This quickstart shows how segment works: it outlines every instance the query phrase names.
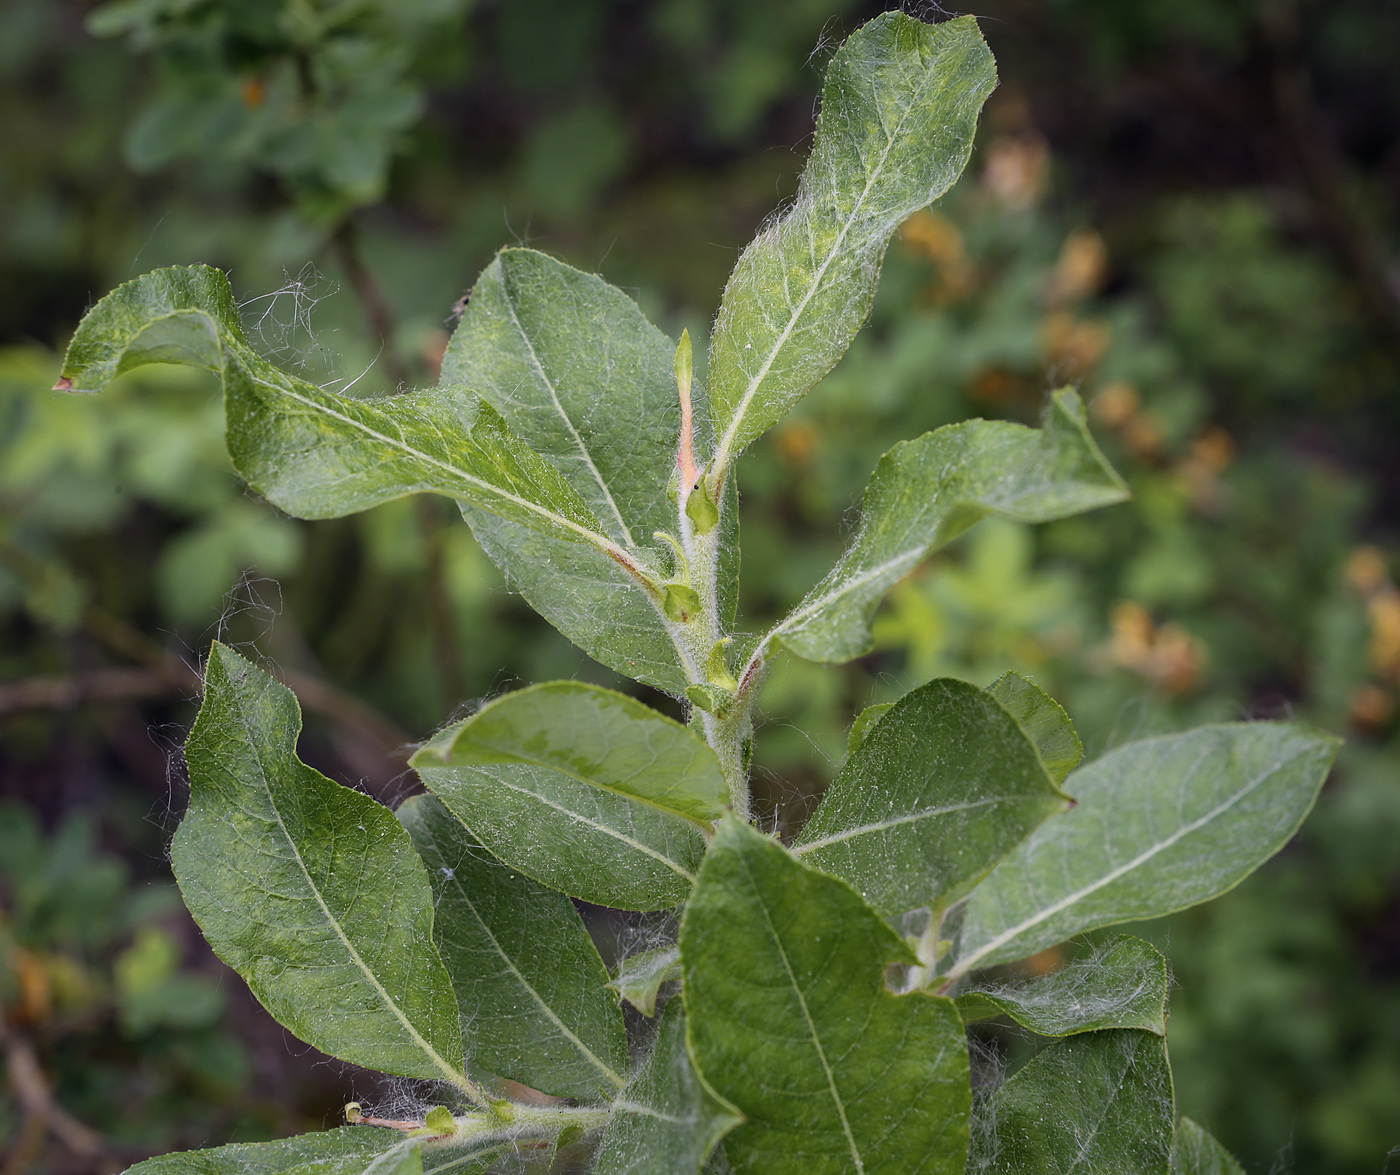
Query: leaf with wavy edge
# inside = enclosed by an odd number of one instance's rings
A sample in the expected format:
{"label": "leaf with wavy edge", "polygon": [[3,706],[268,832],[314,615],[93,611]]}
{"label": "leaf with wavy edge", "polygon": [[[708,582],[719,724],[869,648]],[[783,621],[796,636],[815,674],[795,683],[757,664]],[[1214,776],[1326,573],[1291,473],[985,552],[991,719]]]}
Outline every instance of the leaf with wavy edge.
{"label": "leaf with wavy edge", "polygon": [[875,722],[859,742],[794,845],[793,852],[807,862],[850,883],[880,912],[891,917],[921,906],[941,907],[961,896],[1047,817],[1069,805],[1049,776],[1035,747],[1014,717],[989,693],[957,679],[938,679],[909,692]]}
{"label": "leaf with wavy edge", "polygon": [[472,1063],[553,1096],[588,1099],[613,1095],[623,1086],[628,1054],[623,1020],[606,987],[607,973],[582,920],[570,900],[497,862],[434,797],[416,796],[403,803],[397,813],[428,869],[436,904],[434,930],[440,953],[453,980]]}
{"label": "leaf with wavy edge", "polygon": [[1335,756],[1339,740],[1294,723],[1220,724],[1128,744],[1077,770],[1065,781],[1078,806],[1042,825],[969,896],[948,979],[975,969],[1027,956],[1083,931],[1126,921],[1156,917],[1211,899],[1235,885],[1287,843],[1311,807]]}
{"label": "leaf with wavy edge", "polygon": [[685,912],[680,939],[690,1052],[708,1083],[748,1119],[724,1143],[737,1175],[962,1175],[966,1154],[970,1091],[965,1033],[952,1001],[923,992],[894,996],[884,986],[885,965],[914,962],[909,946],[847,884],[806,866],[784,848],[731,815],[722,821]]}
{"label": "leaf with wavy edge", "polygon": [[777,421],[840,359],[868,314],[888,239],[904,218],[938,198],[952,185],[968,160],[979,110],[997,80],[993,60],[972,17],[931,25],[891,11],[861,26],[838,50],[828,67],[813,147],[793,206],[746,247],[729,279],[715,325],[709,356],[710,404],[719,438],[713,468],[721,476],[744,448]]}
{"label": "leaf with wavy edge", "polygon": [[887,590],[925,558],[991,513],[1026,522],[1044,522],[1125,500],[1128,491],[1089,436],[1081,401],[1070,388],[1055,393],[1044,427],[1038,430],[1007,422],[975,420],[947,426],[895,446],[879,460],[863,497],[861,525],[844,557],[792,612],[762,639],[754,660],[776,642],[811,661],[843,661],[862,654],[870,648],[869,617]]}
{"label": "leaf with wavy edge", "polygon": [[[62,376],[72,390],[98,390],[118,375],[147,363],[174,362],[218,373],[224,388],[228,448],[236,468],[253,488],[290,514],[310,519],[342,516],[410,493],[433,492],[456,498],[488,552],[543,615],[585,651],[618,671],[678,693],[703,676],[702,667],[687,666],[671,638],[651,549],[626,547],[609,535],[585,500],[557,469],[516,436],[496,409],[467,388],[449,385],[372,401],[337,395],[289,375],[259,356],[247,341],[226,276],[209,266],[162,269],[122,285],[98,302],[79,325],[66,357]],[[568,566],[563,589],[549,574],[552,553]],[[616,627],[598,618],[622,611],[628,623]]]}
{"label": "leaf with wavy edge", "polygon": [[332,1056],[401,1076],[464,1082],[461,1025],[448,973],[433,943],[433,897],[423,866],[394,814],[366,795],[338,785],[295,758],[301,715],[292,692],[224,645],[215,643],[207,663],[204,701],[185,750],[191,789],[190,807],[170,846],[174,871],[187,905],[216,954],[241,975],[267,1010],[297,1036]]}

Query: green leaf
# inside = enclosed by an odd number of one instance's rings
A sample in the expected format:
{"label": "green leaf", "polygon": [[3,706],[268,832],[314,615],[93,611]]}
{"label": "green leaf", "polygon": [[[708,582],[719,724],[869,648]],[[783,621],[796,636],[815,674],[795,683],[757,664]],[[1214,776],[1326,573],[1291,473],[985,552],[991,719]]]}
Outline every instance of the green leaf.
{"label": "green leaf", "polygon": [[958,995],[957,1004],[965,1022],[1003,1014],[1040,1035],[1057,1037],[1104,1029],[1139,1029],[1165,1036],[1169,975],[1166,959],[1156,948],[1136,937],[1118,936],[1087,958],[1073,961],[1065,967],[1022,987],[981,988]]}
{"label": "green leaf", "polygon": [[498,410],[514,433],[557,467],[617,543],[633,548],[649,544],[654,531],[676,529],[676,510],[666,491],[676,464],[679,404],[675,371],[676,345],[648,321],[629,296],[595,275],[586,274],[535,250],[516,248],[501,251],[476,281],[467,307],[443,357],[442,383],[469,387]]}
{"label": "green leaf", "polygon": [[1026,677],[1009,671],[990,686],[987,692],[997,699],[1018,722],[1036,747],[1041,759],[1057,786],[1081,761],[1083,754],[1082,744],[1066,712],[1057,702]]}
{"label": "green leaf", "polygon": [[486,550],[538,611],[587,652],[620,672],[679,693],[701,672],[687,673],[668,634],[663,592],[645,551],[631,550],[612,538],[586,501],[558,470],[515,435],[497,409],[466,389],[450,384],[375,401],[338,396],[285,373],[256,354],[243,332],[226,276],[209,266],[163,269],[127,283],[103,298],[82,321],[70,346],[62,374],[75,390],[98,390],[118,374],[151,362],[174,362],[218,372],[224,385],[227,445],[235,466],[252,487],[284,511],[302,518],[340,517],[413,492],[436,492],[456,499]]}
{"label": "green leaf", "polygon": [[728,793],[714,753],[688,729],[622,694],[577,682],[555,682],[508,694],[426,744],[411,760],[425,782],[493,854],[538,881],[575,897],[620,909],[664,909],[685,901],[703,852],[709,824],[724,809]]}
{"label": "green leaf", "polygon": [[408,836],[390,811],[369,797],[332,782],[294,757],[301,713],[291,692],[226,646],[213,644],[206,669],[204,702],[185,750],[191,785],[190,807],[172,842],[172,864],[186,903],[216,954],[244,977],[253,993],[279,1022],[319,1050],[354,1063],[409,1077],[462,1081],[462,1031],[449,977],[433,943],[433,901],[428,879]]}
{"label": "green leaf", "polygon": [[686,1027],[680,999],[671,1001],[662,1017],[654,1049],[636,1077],[613,1103],[613,1114],[605,1130],[594,1168],[596,1175],[696,1175],[722,1137],[743,1121],[743,1117],[714,1093],[692,1067],[686,1048]]}
{"label": "green leaf", "polygon": [[619,998],[628,1003],[648,1017],[654,1017],[656,1004],[660,989],[665,983],[681,978],[679,950],[675,945],[650,950],[628,958],[623,961],[615,978],[609,981],[608,986],[618,993]]}
{"label": "green leaf", "polygon": [[371,1126],[352,1126],[268,1142],[236,1144],[192,1152],[180,1152],[154,1158],[130,1167],[126,1175],[449,1175],[483,1175],[509,1145],[500,1141],[465,1143],[404,1136],[395,1130]]}
{"label": "green leaf", "polygon": [[1339,743],[1335,738],[1295,724],[1254,723],[1207,726],[1182,734],[1157,737],[1120,747],[1071,775],[1066,784],[1079,801],[1073,810],[1046,822],[970,895],[950,977],[1031,954],[1082,931],[1126,921],[1157,917],[1210,899],[1229,889],[1280,849],[1295,832],[1323,784]]}
{"label": "green leaf", "polygon": [[879,703],[866,708],[859,713],[853,723],[848,734],[847,756],[853,755],[872,727],[892,709],[895,703]]}
{"label": "green leaf", "polygon": [[607,973],[578,913],[569,899],[532,881],[492,859],[451,814],[429,795],[406,800],[397,813],[428,868],[436,903],[435,933],[438,947],[452,979],[472,1061],[493,1072],[557,1097],[596,1098],[601,1090],[610,1096],[623,1086],[628,1053],[622,1017],[606,989]]}
{"label": "green leaf", "polygon": [[886,964],[914,962],[909,946],[843,882],[806,867],[780,845],[730,815],[721,824],[683,918],[680,938],[690,1050],[706,1080],[749,1120],[726,1141],[725,1150],[738,1175],[844,1175],[853,1170],[870,1175],[961,1174],[966,1154],[969,1104],[968,1063],[962,1024],[951,1001],[922,992],[893,996],[883,984]]}
{"label": "green leaf", "polygon": [[944,193],[961,173],[970,153],[978,112],[996,82],[994,63],[972,17],[931,25],[892,11],[865,24],[842,45],[828,67],[813,148],[792,208],[747,247],[730,277],[717,318],[709,356],[710,397],[719,439],[713,469],[722,475],[740,451],[782,417],[841,357],[868,315],[887,242],[900,222]]}
{"label": "green leaf", "polygon": [[1127,1030],[1087,1033],[1048,1046],[996,1091],[983,1112],[990,1129],[979,1133],[979,1151],[969,1168],[997,1175],[1168,1175],[1174,1116],[1174,1095],[1164,1039],[1151,1033]]}
{"label": "green leaf", "polygon": [[1069,805],[1050,779],[1036,750],[1016,720],[988,693],[956,679],[937,679],[906,694],[858,743],[793,848],[808,863],[849,882],[880,912],[890,917],[920,906],[942,907],[962,895],[1046,818]]}
{"label": "green leaf", "polygon": [[1007,422],[975,420],[947,426],[895,446],[878,463],[863,498],[861,525],[847,553],[796,609],[767,635],[764,644],[779,641],[801,657],[819,661],[844,661],[868,651],[870,644],[869,618],[885,591],[922,560],[991,513],[1026,522],[1048,521],[1124,500],[1128,493],[1089,435],[1080,398],[1069,388],[1056,392],[1044,428],[1037,430]]}
{"label": "green leaf", "polygon": [[1178,1122],[1171,1157],[1171,1175],[1244,1175],[1243,1168],[1210,1133],[1190,1119],[1183,1116]]}
{"label": "green leaf", "polygon": [[137,1164],[129,1169],[126,1175],[417,1175],[424,1170],[421,1158],[423,1139],[405,1137],[397,1131],[370,1126],[350,1126],[268,1142],[236,1144],[197,1151],[166,1154]]}

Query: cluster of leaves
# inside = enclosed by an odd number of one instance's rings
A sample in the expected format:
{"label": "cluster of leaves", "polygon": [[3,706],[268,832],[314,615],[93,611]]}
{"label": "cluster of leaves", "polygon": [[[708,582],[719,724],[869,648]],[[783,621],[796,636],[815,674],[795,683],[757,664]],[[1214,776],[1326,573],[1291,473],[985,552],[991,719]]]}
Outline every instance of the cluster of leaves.
{"label": "cluster of leaves", "polygon": [[[1229,1171],[1232,1163],[1197,1125],[1177,1121],[1165,1042],[1166,961],[1146,943],[1121,937],[1089,963],[1023,988],[990,984],[982,974],[1079,933],[1198,904],[1232,887],[1291,837],[1325,779],[1336,741],[1296,724],[1225,724],[1126,744],[1086,765],[1066,714],[1031,681],[1012,674],[985,688],[940,678],[856,719],[844,768],[789,847],[750,824],[751,710],[766,667],[780,651],[813,661],[844,662],[869,650],[871,613],[902,575],[988,514],[1044,522],[1122,500],[1126,491],[1090,437],[1077,395],[1057,392],[1041,429],[973,419],[898,444],[876,464],[849,549],[795,608],[758,637],[736,631],[736,459],[837,363],[868,312],[885,246],[897,225],[949,188],[966,161],[979,108],[995,80],[990,55],[969,18],[934,26],[889,13],[852,36],[830,63],[814,148],[795,204],[739,258],[710,337],[706,386],[694,379],[688,336],[675,347],[620,290],[533,251],[506,250],[482,273],[434,388],[373,402],[340,395],[278,370],[248,343],[226,278],[208,267],[157,271],[103,298],[73,337],[60,386],[88,391],[149,362],[178,362],[216,372],[223,384],[228,452],[247,483],[288,514],[331,518],[420,491],[449,496],[512,585],[568,638],[614,671],[688,700],[689,726],[603,688],[561,681],[511,693],[440,733],[413,760],[430,793],[393,812],[298,761],[299,710],[291,693],[228,646],[212,648],[201,714],[187,747],[192,803],[172,850],[185,900],[214,948],[280,1021],[323,1052],[437,1086],[416,1117],[391,1123],[350,1107],[348,1128],[267,1145],[202,1152],[205,1171],[483,1171],[505,1151],[544,1155],[585,1137],[598,1172],[700,1172],[720,1145],[735,1171],[1057,1171],[1069,1153],[1097,1172]],[[570,898],[628,911],[681,911],[674,941],[624,965],[611,984]],[[1054,1042],[973,1108],[965,1022],[999,1014]],[[672,980],[681,979],[634,1073],[615,990],[649,1017]],[[526,1085],[547,1099],[507,1098],[495,1078]],[[143,1171],[183,1169],[190,1158],[154,1159]]]}

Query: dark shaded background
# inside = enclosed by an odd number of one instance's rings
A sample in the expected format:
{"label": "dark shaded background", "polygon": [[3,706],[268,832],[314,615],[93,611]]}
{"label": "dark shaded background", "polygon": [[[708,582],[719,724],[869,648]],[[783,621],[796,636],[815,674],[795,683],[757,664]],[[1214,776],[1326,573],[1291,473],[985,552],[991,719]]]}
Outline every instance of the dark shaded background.
{"label": "dark shaded background", "polygon": [[[433,377],[456,302],[500,245],[524,240],[628,288],[663,328],[701,337],[738,250],[796,184],[828,48],[887,3],[727,0],[250,0],[8,1],[0,14],[0,979],[11,1082],[0,1105],[1,1172],[112,1170],[152,1151],[287,1133],[331,1123],[350,1094],[382,1098],[370,1077],[310,1053],[275,1026],[207,952],[172,889],[163,852],[183,802],[176,750],[194,713],[198,657],[212,635],[253,643],[296,689],[309,716],[302,754],[329,774],[391,800],[412,790],[404,750],[475,699],[553,675],[610,680],[512,597],[445,503],[398,503],[337,523],[292,522],[241,490],[222,453],[220,408],[210,385],[187,371],[144,373],[97,400],[51,395],[61,347],[85,308],[116,283],[160,265],[203,261],[227,267],[259,344],[315,380],[352,379],[367,393]],[[838,763],[853,713],[940,673],[984,683],[1009,667],[1033,674],[1067,704],[1092,755],[1129,737],[1220,717],[1297,715],[1348,736],[1337,771],[1307,828],[1282,856],[1219,903],[1146,927],[1176,967],[1171,1041],[1181,1109],[1212,1128],[1254,1172],[1381,1173],[1400,1138],[1400,588],[1396,588],[1400,345],[1400,8],[1383,0],[990,0],[976,8],[1002,73],[963,183],[895,239],[869,331],[801,409],[759,444],[743,469],[745,610],[755,626],[795,601],[839,552],[842,528],[876,457],[896,440],[971,414],[1033,420],[1056,383],[1079,384],[1110,454],[1135,487],[1133,504],[1041,529],[989,523],[898,587],[878,619],[876,652],[838,670],[784,662],[765,691],[757,783],[769,818],[791,829]]]}

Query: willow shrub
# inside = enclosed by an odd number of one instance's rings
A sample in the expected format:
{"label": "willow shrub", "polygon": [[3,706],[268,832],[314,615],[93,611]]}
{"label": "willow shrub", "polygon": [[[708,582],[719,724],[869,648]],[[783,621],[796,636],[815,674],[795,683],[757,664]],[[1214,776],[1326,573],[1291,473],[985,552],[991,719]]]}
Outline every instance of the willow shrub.
{"label": "willow shrub", "polygon": [[[1126,490],[1091,438],[1075,392],[1055,392],[1041,428],[970,419],[898,444],[876,464],[847,553],[785,618],[757,637],[737,628],[737,458],[836,364],[867,315],[887,241],[900,221],[946,192],[965,165],[995,65],[971,18],[932,25],[890,12],[855,32],[830,61],[814,145],[795,202],[743,252],[725,290],[708,347],[708,387],[693,379],[690,340],[665,337],[623,292],[531,249],[504,249],[480,276],[434,387],[370,401],[337,395],[278,370],[249,345],[225,275],[203,266],[155,271],[110,293],[81,322],[59,386],[90,391],[142,363],[175,362],[212,370],[223,382],[230,456],[249,485],[284,512],[305,519],[337,517],[412,493],[448,495],[516,591],[582,650],[619,673],[686,700],[686,726],[625,695],[577,681],[546,682],[505,695],[430,739],[412,760],[428,791],[392,811],[296,759],[300,714],[292,693],[228,646],[209,651],[202,708],[186,748],[192,799],[171,851],[182,894],[211,945],[285,1027],[324,1053],[420,1083],[416,1111],[393,1122],[347,1106],[347,1126],[296,1138],[151,1159],[139,1172],[480,1172],[505,1159],[547,1164],[563,1145],[601,1175],[848,1172],[1197,1173],[1239,1170],[1200,1127],[1176,1117],[1166,1041],[1167,962],[1151,945],[1126,935],[1031,983],[992,982],[987,972],[1092,929],[1164,914],[1220,895],[1284,845],[1311,806],[1335,752],[1334,740],[1293,723],[1223,724],[1122,745],[1087,765],[1067,714],[1031,681],[1011,674],[985,688],[937,679],[854,719],[846,764],[790,846],[754,827],[747,779],[755,693],[776,654],[840,663],[869,650],[869,618],[885,592],[918,563],[989,513],[1037,523],[1122,501]],[[624,911],[674,911],[675,934],[608,975],[573,899]],[[998,1015],[1048,1040],[1012,1077],[972,1097],[966,1024]]]}

